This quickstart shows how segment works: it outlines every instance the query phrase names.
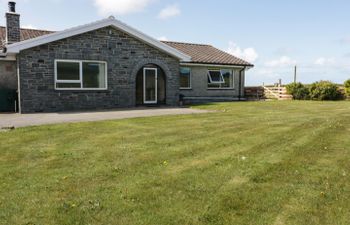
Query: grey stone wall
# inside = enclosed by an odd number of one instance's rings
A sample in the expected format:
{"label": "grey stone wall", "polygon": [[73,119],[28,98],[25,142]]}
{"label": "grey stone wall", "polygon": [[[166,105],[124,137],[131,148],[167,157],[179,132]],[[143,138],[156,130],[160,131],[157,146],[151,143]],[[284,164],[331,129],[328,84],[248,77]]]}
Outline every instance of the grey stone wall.
{"label": "grey stone wall", "polygon": [[0,89],[10,89],[17,90],[18,83],[17,78],[16,62],[12,61],[0,61]]}
{"label": "grey stone wall", "polygon": [[10,44],[12,43],[19,42],[20,40],[20,15],[15,13],[6,13],[7,38],[7,42]]}
{"label": "grey stone wall", "polygon": [[[122,107],[131,107],[135,106],[136,96],[136,74],[143,65],[151,63],[156,64],[162,68],[166,75],[166,92],[168,105],[176,105],[179,97],[179,60],[140,41],[123,32],[111,27],[107,27],[101,29],[22,51],[19,55],[20,83],[21,87],[20,94],[20,108],[22,113],[37,112],[47,112],[92,109],[104,109]],[[54,83],[54,59],[96,60],[106,61],[108,66],[108,90],[104,91],[69,91],[55,90]]]}
{"label": "grey stone wall", "polygon": [[[233,69],[234,73],[234,87],[231,89],[209,89],[208,86],[208,79],[207,72],[209,68],[210,67],[198,66],[190,66],[191,69],[192,89],[188,90],[185,90],[181,89],[180,92],[182,94],[186,97],[215,97],[213,98],[226,97],[237,98],[239,95],[238,90],[239,92],[239,78],[240,70],[242,69],[235,68],[237,69]],[[242,93],[244,93],[244,81],[243,84]],[[190,67],[188,66],[183,66],[186,67]]]}

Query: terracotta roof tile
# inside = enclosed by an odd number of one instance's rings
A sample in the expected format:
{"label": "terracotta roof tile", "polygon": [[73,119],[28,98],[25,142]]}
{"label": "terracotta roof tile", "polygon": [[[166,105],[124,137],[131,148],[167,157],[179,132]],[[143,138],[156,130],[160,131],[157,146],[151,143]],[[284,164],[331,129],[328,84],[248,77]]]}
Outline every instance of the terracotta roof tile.
{"label": "terracotta roof tile", "polygon": [[[27,29],[21,28],[21,41],[22,41],[34,38],[48,34],[53,33],[55,32],[51,31],[41,30],[31,29]],[[0,48],[1,50],[4,46],[4,45],[6,38],[6,27],[0,26],[0,38],[1,42],[0,43]]]}
{"label": "terracotta roof tile", "polygon": [[216,48],[210,45],[202,44],[185,43],[179,42],[161,41],[164,43],[192,57],[192,61],[190,63],[213,64],[226,65],[249,66],[253,66],[252,64],[243,60],[223,51]]}

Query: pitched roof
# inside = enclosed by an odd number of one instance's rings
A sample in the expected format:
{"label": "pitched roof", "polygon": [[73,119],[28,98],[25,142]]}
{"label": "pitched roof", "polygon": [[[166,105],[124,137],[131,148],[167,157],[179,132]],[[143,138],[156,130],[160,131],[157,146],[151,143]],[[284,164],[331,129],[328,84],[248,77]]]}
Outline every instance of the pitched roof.
{"label": "pitched roof", "polygon": [[161,41],[164,43],[190,56],[191,56],[191,61],[188,63],[209,64],[229,65],[244,66],[253,66],[252,64],[243,60],[223,51],[216,48],[210,45],[201,44],[185,43],[179,42]]}
{"label": "pitched roof", "polygon": [[75,27],[65,30],[26,40],[8,45],[6,47],[8,53],[16,54],[25,49],[31,48],[37,46],[63,39],[73,36],[92,31],[98,29],[111,26],[124,32],[146,43],[183,61],[189,61],[191,60],[190,56],[159,41],[137,30],[118,20],[113,17],[109,17],[109,18],[98,21],[80,26]]}
{"label": "pitched roof", "polygon": [[[29,29],[21,28],[21,42],[12,44],[8,46],[8,50],[16,52],[23,49],[41,44],[45,42],[49,42],[57,39],[61,39],[80,32],[86,32],[92,29],[96,29],[103,26],[113,25],[123,30],[131,32],[133,36],[140,35],[153,45],[162,44],[157,46],[162,48],[162,49],[180,57],[185,61],[189,63],[212,64],[224,65],[247,66],[253,66],[252,64],[216,48],[210,45],[177,42],[165,41],[161,41],[161,43],[146,35],[113,18],[109,18],[104,20],[58,32],[43,30]],[[4,47],[6,36],[6,27],[0,26],[0,50]]]}
{"label": "pitched roof", "polygon": [[[43,30],[31,29],[21,28],[20,31],[20,36],[21,34],[20,40],[22,41],[34,38],[48,34],[55,33],[52,31]],[[6,37],[6,27],[0,26],[0,49],[3,49],[5,43]]]}

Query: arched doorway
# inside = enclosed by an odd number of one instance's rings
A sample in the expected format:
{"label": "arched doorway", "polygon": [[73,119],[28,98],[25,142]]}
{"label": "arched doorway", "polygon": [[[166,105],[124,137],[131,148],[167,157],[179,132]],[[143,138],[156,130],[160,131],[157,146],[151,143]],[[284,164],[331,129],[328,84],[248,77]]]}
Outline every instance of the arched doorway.
{"label": "arched doorway", "polygon": [[158,66],[154,64],[147,64],[142,67],[138,72],[136,78],[136,105],[159,105],[166,104],[166,80],[164,71]]}

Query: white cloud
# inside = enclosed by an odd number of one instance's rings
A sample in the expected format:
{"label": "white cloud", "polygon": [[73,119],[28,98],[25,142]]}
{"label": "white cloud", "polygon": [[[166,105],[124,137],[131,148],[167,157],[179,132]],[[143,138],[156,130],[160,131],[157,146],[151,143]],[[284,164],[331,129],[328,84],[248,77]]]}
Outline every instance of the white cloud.
{"label": "white cloud", "polygon": [[162,36],[157,39],[160,41],[169,41],[169,40],[166,36]]}
{"label": "white cloud", "polygon": [[258,58],[258,54],[254,48],[250,47],[251,48],[242,49],[235,43],[231,41],[229,42],[229,46],[227,50],[228,53],[240,58],[241,58],[251,63],[255,62]]}
{"label": "white cloud", "polygon": [[321,66],[325,66],[334,65],[335,63],[335,59],[333,58],[328,58],[320,57],[322,58],[318,58],[314,63],[316,65]]}
{"label": "white cloud", "polygon": [[36,27],[31,24],[29,24],[27,25],[21,26],[21,28],[28,29],[38,29]]}
{"label": "white cloud", "polygon": [[170,5],[166,7],[159,12],[158,17],[160,19],[166,19],[177,16],[181,14],[181,11],[178,5],[176,4],[172,4],[174,5]]}
{"label": "white cloud", "polygon": [[153,0],[94,0],[95,2],[95,6],[97,7],[99,14],[103,16],[107,16],[111,14],[124,15],[126,14],[139,12],[144,10],[147,6],[153,2],[155,1]]}
{"label": "white cloud", "polygon": [[266,66],[271,67],[285,67],[295,65],[297,63],[296,60],[294,60],[287,56],[283,56],[278,59],[269,61],[265,63]]}

